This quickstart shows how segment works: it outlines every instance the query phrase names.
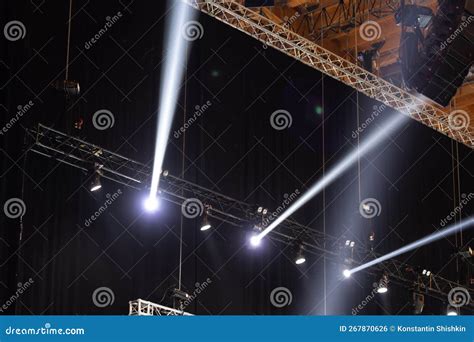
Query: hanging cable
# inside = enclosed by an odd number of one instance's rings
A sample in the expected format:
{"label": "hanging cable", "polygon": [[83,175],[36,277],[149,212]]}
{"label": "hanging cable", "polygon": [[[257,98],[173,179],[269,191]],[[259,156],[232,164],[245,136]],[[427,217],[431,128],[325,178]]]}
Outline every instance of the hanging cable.
{"label": "hanging cable", "polygon": [[69,78],[69,68],[70,48],[70,40],[71,32],[72,12],[72,0],[70,0],[69,3],[69,12],[67,40],[66,58],[65,75],[65,80],[67,81]]}
{"label": "hanging cable", "polygon": [[[184,222],[183,215],[181,215],[180,224],[180,232],[179,236],[180,240],[179,249],[179,266],[178,285],[178,289],[181,290],[182,284],[182,267],[183,245],[183,228]],[[184,87],[183,124],[183,128],[186,121],[187,97],[187,88],[188,76],[187,72],[188,54],[188,48],[186,45],[185,51],[185,55],[186,55],[185,59],[184,68]],[[181,178],[184,179],[185,165],[185,159],[186,137],[186,130],[183,134],[182,151],[182,161]],[[184,196],[184,189],[181,193],[182,196]]]}

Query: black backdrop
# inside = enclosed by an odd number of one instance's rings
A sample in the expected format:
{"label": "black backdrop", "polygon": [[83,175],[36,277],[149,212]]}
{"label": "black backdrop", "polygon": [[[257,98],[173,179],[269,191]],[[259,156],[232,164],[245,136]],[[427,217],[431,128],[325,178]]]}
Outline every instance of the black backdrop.
{"label": "black backdrop", "polygon": [[[1,1],[2,27],[10,20],[21,20],[27,31],[25,38],[14,42],[1,38],[1,125],[5,125],[14,116],[18,106],[33,101],[34,105],[1,138],[1,205],[11,198],[22,198],[26,205],[22,242],[19,246],[20,220],[0,215],[1,298],[4,303],[29,277],[35,281],[5,312],[21,314],[127,314],[129,300],[139,298],[170,304],[164,293],[178,281],[180,208],[167,202],[156,216],[143,214],[140,203],[144,194],[104,180],[104,188],[95,194],[88,191],[89,178],[81,172],[33,154],[25,154],[24,129],[42,123],[151,165],[155,138],[160,74],[164,54],[163,41],[167,7],[160,2],[118,1],[74,2],[72,29],[70,78],[81,82],[82,96],[68,101],[48,85],[56,79],[64,79],[68,3],[58,0],[39,3],[24,1]],[[374,115],[377,104],[349,88],[202,14],[203,37],[192,44],[187,67],[186,102],[182,85],[173,132],[183,125],[183,111],[189,118],[197,106],[210,101],[211,105],[186,131],[184,166],[186,179],[238,199],[274,209],[285,199],[284,194],[305,190],[358,144],[352,133],[357,127],[357,108],[362,122]],[[296,214],[297,220],[339,237],[343,233],[364,244],[370,231],[375,231],[381,254],[439,229],[441,220],[454,208],[451,140],[409,119],[401,130],[380,143],[371,154],[361,159],[360,191],[357,165],[351,169]],[[189,292],[209,277],[212,282],[187,309],[195,314],[349,314],[372,290],[373,279],[361,273],[346,281],[340,278],[341,266],[313,256],[301,267],[294,266],[291,248],[266,241],[260,249],[250,249],[246,243],[249,231],[214,222],[215,228],[202,234],[198,229],[198,220],[183,219],[183,288]],[[462,238],[449,237],[399,258],[464,283],[468,276],[464,266],[457,268],[451,255],[457,251],[456,244],[468,244],[472,235],[466,231]],[[412,314],[411,293],[406,289],[392,287],[386,297],[376,297],[360,312],[367,314]],[[474,193],[472,150],[459,145],[460,194]],[[181,175],[183,139],[170,136],[164,167],[175,175]],[[360,199],[375,197],[381,204],[381,215],[369,221],[359,214]],[[290,305],[279,309],[270,304],[270,292],[281,285],[291,290],[294,299]],[[99,109],[111,110],[115,119],[114,127],[100,132],[92,124],[92,115]],[[116,297],[113,304],[102,309],[93,304],[92,293],[99,287],[109,287]],[[285,130],[273,130],[269,118],[278,109],[290,111],[293,125]],[[88,228],[84,222],[113,192],[123,191],[117,201]],[[105,25],[107,18],[121,11],[122,17],[87,50],[84,45]],[[382,126],[385,119],[398,114],[386,108],[361,134],[361,139]],[[427,299],[425,314],[443,314],[447,303]],[[72,125],[80,118],[84,118],[84,128],[78,132]],[[463,208],[462,216],[467,217],[473,208],[472,202]]]}

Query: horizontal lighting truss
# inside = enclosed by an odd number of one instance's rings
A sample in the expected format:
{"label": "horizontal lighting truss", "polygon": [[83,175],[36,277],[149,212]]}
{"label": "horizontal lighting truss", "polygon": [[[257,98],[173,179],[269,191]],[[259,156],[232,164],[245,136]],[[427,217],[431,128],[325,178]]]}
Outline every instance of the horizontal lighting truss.
{"label": "horizontal lighting truss", "polygon": [[171,308],[140,299],[129,301],[129,315],[132,316],[194,316],[187,312]]}
{"label": "horizontal lighting truss", "polygon": [[474,148],[474,129],[470,127],[463,129],[454,129],[449,125],[448,113],[436,104],[413,95],[356,65],[292,31],[286,27],[279,25],[255,11],[231,0],[185,0],[193,7],[245,33],[267,45],[272,47],[323,73],[388,106],[437,131],[471,148]]}
{"label": "horizontal lighting truss", "polygon": [[[77,138],[68,135],[40,124],[37,128],[27,131],[31,144],[29,151],[60,162],[84,171],[89,171],[95,162],[101,164],[102,177],[131,188],[144,190],[148,188],[151,179],[152,169],[146,165]],[[211,207],[208,211],[209,216],[233,226],[250,230],[256,224],[262,221],[262,215],[257,212],[258,206],[249,204],[218,193],[193,183],[169,174],[161,177],[159,193],[162,199],[181,205],[188,198],[197,198],[204,204]],[[319,256],[324,256],[327,260],[340,264],[345,264],[350,268],[361,265],[382,255],[367,247],[357,244],[349,249],[344,243],[351,238],[342,236],[338,238],[299,223],[288,218],[266,236],[272,240],[283,244],[292,245],[297,242],[303,244],[304,251]],[[417,269],[405,263],[392,259],[365,270],[363,272],[376,275],[385,272],[390,279],[390,282],[409,289],[419,289],[425,294],[445,301],[450,290],[456,287],[467,287],[434,274],[429,277],[423,277],[414,273]],[[270,217],[273,212],[268,212],[266,217]]]}

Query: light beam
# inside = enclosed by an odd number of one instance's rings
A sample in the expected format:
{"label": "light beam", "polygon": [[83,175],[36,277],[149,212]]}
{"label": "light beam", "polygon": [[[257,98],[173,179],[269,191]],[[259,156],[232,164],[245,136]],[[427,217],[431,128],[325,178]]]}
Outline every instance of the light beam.
{"label": "light beam", "polygon": [[407,120],[405,116],[395,113],[393,118],[389,119],[387,123],[378,127],[376,132],[371,135],[360,145],[359,149],[355,149],[328,172],[323,178],[318,181],[273,222],[257,236],[261,239],[268,234],[286,219],[330,184],[353,165],[357,160],[359,156],[361,157],[380,144],[387,135],[401,127],[402,124]]}
{"label": "light beam", "polygon": [[160,90],[159,103],[160,103],[157,127],[157,135],[155,145],[155,152],[151,185],[149,199],[150,204],[156,199],[158,190],[160,177],[168,139],[176,107],[177,99],[184,70],[186,59],[188,41],[183,36],[183,31],[187,22],[192,21],[194,11],[192,7],[180,1],[179,3],[170,2],[173,7],[171,11],[171,20],[166,30],[165,51],[168,51],[168,55],[162,67],[162,76],[160,86]]}
{"label": "light beam", "polygon": [[474,226],[474,217],[470,217],[465,220],[425,237],[396,250],[376,259],[354,268],[349,271],[352,275],[353,274],[360,271],[402,254],[406,253],[410,251],[431,243],[454,233],[462,230],[472,225]]}

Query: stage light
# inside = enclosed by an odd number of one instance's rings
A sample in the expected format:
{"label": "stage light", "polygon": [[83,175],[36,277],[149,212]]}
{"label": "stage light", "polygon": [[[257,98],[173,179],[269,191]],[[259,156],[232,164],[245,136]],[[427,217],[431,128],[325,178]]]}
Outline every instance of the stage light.
{"label": "stage light", "polygon": [[93,181],[91,182],[90,189],[91,192],[94,192],[98,190],[102,187],[100,179],[100,174],[97,173],[94,177]]}
{"label": "stage light", "polygon": [[[355,273],[395,257],[426,245],[460,231],[474,225],[474,217],[470,217],[460,222],[416,241],[396,250],[385,255],[354,268],[350,270],[351,273]],[[428,277],[431,275],[431,271],[425,269],[422,272],[423,275]]]}
{"label": "stage light", "polygon": [[388,276],[384,274],[381,278],[377,286],[377,293],[382,294],[383,294],[388,292]]}
{"label": "stage light", "polygon": [[352,277],[351,276],[351,271],[349,269],[345,269],[343,272],[343,276],[346,278]]}
{"label": "stage light", "polygon": [[413,298],[414,314],[420,314],[423,312],[424,306],[424,295],[414,292],[413,294]]}
{"label": "stage light", "polygon": [[459,314],[457,308],[454,307],[450,305],[448,305],[447,308],[447,316],[458,316]]}
{"label": "stage light", "polygon": [[103,166],[98,163],[94,163],[94,171],[93,179],[90,185],[90,191],[93,192],[97,191],[97,190],[101,189],[102,185],[101,184],[101,178],[102,172],[101,170]]}
{"label": "stage light", "polygon": [[303,252],[303,245],[300,245],[298,249],[298,251],[296,255],[295,262],[296,265],[300,265],[306,262],[306,259]]}
{"label": "stage light", "polygon": [[204,213],[200,229],[201,231],[205,231],[211,228],[213,226],[210,223],[209,219],[208,218],[208,214],[206,210],[205,213]]}
{"label": "stage light", "polygon": [[352,151],[331,169],[329,171],[325,176],[310,187],[310,189],[303,194],[285,211],[264,230],[260,234],[261,239],[268,234],[282,222],[290,216],[345,172],[357,162],[357,160],[365,155],[375,147],[380,145],[381,142],[391,133],[401,127],[402,124],[406,122],[406,118],[404,115],[394,114],[392,118],[391,118],[366,139],[361,144],[357,150],[357,148]]}
{"label": "stage light", "polygon": [[257,235],[255,235],[250,238],[250,244],[254,247],[255,247],[259,246],[261,242],[261,238]]}
{"label": "stage light", "polygon": [[144,205],[145,210],[149,212],[154,212],[158,210],[159,208],[159,202],[157,197],[147,197],[144,201],[143,205]]}
{"label": "stage light", "polygon": [[152,177],[150,191],[150,198],[156,197],[159,187],[159,182],[162,171],[163,162],[175,111],[180,88],[180,83],[183,77],[184,70],[183,66],[186,62],[188,39],[186,39],[187,29],[187,23],[192,22],[195,13],[192,7],[182,2],[171,3],[173,7],[170,16],[171,20],[166,29],[166,35],[164,51],[168,52],[162,67],[159,100],[159,108],[157,124],[157,134],[155,144],[155,152]]}

